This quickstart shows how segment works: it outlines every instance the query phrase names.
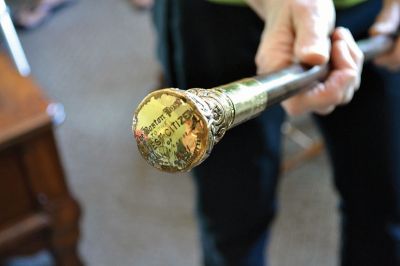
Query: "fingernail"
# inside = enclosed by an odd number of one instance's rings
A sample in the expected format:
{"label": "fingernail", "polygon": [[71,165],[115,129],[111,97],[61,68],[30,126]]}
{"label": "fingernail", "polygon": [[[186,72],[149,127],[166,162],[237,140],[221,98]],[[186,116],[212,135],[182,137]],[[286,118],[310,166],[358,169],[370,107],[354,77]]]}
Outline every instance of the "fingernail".
{"label": "fingernail", "polygon": [[301,52],[304,54],[314,54],[323,55],[324,57],[323,48],[321,46],[317,45],[313,45],[311,46],[306,46],[302,48]]}
{"label": "fingernail", "polygon": [[371,29],[372,32],[378,34],[380,34],[391,33],[393,30],[390,24],[388,23],[381,22],[374,24]]}
{"label": "fingernail", "polygon": [[342,27],[341,27],[339,32],[341,32],[339,33],[343,36],[341,37],[347,37],[352,35],[352,34],[348,28]]}
{"label": "fingernail", "polygon": [[318,45],[313,45],[315,46],[307,46],[302,48],[300,52],[301,53],[299,56],[301,61],[305,63],[313,65],[326,63],[329,58],[329,56],[325,50],[327,50],[325,48]]}
{"label": "fingernail", "polygon": [[338,27],[337,30],[340,34],[344,34],[350,31],[346,28],[341,26],[342,27]]}

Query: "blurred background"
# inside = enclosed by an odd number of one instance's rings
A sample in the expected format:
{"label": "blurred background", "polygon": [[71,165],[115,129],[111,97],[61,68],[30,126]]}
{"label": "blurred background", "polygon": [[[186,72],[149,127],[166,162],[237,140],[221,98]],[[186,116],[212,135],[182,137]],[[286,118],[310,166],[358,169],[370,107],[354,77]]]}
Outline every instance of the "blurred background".
{"label": "blurred background", "polygon": [[[159,69],[155,53],[155,40],[150,13],[146,10],[136,10],[128,0],[78,0],[46,18],[44,22],[31,29],[18,29],[18,34],[32,70],[31,76],[49,100],[63,103],[67,117],[64,123],[54,130],[67,184],[82,209],[80,225],[79,254],[85,265],[104,266],[114,265],[155,266],[190,266],[201,265],[193,204],[194,192],[189,174],[175,175],[164,174],[152,169],[140,156],[130,132],[132,113],[142,98],[150,91],[159,86]],[[332,266],[337,264],[337,202],[332,188],[327,159],[323,152],[311,159],[292,165],[282,176],[280,188],[280,214],[275,223],[269,252],[272,266]],[[310,120],[305,117],[291,122],[307,135],[292,134],[286,127],[285,158],[289,159],[304,148],[296,140],[311,141],[319,138]],[[4,265],[55,265],[49,252],[44,250],[37,253],[3,257]],[[12,13],[27,2],[20,0],[8,0]],[[14,202],[8,202],[11,209]],[[1,53],[7,52],[3,47]]]}

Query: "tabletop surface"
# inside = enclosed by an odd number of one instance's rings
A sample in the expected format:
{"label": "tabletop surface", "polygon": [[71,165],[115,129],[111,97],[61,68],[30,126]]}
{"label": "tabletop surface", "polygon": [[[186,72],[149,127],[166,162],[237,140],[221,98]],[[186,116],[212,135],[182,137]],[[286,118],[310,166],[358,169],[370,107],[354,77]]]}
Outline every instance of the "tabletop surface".
{"label": "tabletop surface", "polygon": [[0,51],[0,146],[1,146],[27,133],[51,123],[51,119],[46,110],[50,102],[31,78],[22,77],[15,69],[7,55]]}

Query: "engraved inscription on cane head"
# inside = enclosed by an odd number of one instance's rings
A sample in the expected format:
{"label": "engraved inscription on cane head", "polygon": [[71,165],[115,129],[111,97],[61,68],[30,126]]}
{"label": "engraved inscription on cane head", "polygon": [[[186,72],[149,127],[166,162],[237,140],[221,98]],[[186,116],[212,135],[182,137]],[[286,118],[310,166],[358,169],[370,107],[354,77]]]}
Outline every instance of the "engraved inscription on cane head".
{"label": "engraved inscription on cane head", "polygon": [[208,131],[209,133],[208,124],[203,115],[196,107],[193,101],[184,95],[184,92],[173,89],[164,89],[162,92],[158,91],[152,93],[145,98],[138,108],[134,116],[133,126],[132,130],[140,152],[145,159],[153,166],[163,171],[174,172],[187,171],[202,161],[210,145]]}

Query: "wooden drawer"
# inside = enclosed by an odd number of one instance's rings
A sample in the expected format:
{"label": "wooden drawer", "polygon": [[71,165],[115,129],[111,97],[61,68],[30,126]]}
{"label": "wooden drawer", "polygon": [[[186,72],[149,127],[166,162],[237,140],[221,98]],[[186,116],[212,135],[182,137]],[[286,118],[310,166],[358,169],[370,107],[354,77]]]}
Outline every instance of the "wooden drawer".
{"label": "wooden drawer", "polygon": [[26,213],[32,212],[35,207],[28,185],[24,176],[22,163],[18,154],[18,150],[15,149],[0,153],[0,220],[0,224],[6,223],[11,220],[15,220],[26,215]]}

